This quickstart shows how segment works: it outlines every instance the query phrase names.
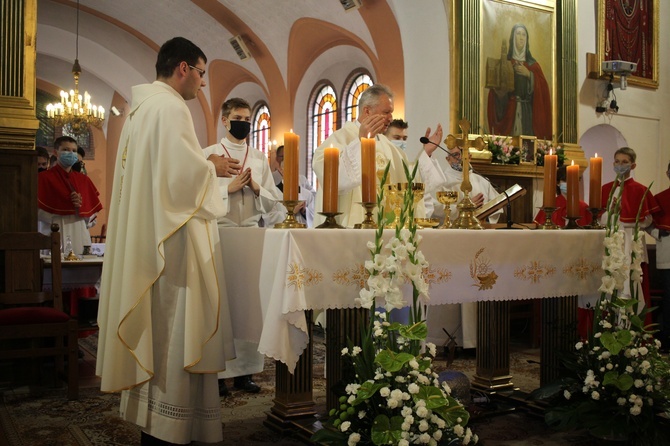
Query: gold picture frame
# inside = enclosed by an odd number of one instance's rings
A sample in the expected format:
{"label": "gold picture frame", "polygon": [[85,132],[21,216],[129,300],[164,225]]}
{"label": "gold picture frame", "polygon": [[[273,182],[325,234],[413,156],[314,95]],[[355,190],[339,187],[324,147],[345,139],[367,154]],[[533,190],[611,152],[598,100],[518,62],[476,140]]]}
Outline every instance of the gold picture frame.
{"label": "gold picture frame", "polygon": [[536,147],[537,139],[535,136],[521,135],[517,137],[516,145],[520,150],[520,163],[527,164],[535,164],[536,160]]}
{"label": "gold picture frame", "polygon": [[[598,39],[597,64],[597,71],[598,77],[608,76],[601,70],[602,62],[609,60],[622,60],[638,63],[635,74],[627,77],[628,85],[636,85],[656,89],[659,85],[659,0],[640,0],[631,3],[630,17],[626,16],[626,22],[625,26],[629,26],[628,19],[639,23],[631,23],[630,26],[635,26],[635,30],[630,30],[636,42],[639,40],[641,47],[635,52],[631,49],[621,48],[616,44],[617,22],[617,15],[613,7],[617,6],[615,0],[598,0],[598,20],[597,35]],[[630,60],[625,58],[638,59]],[[616,80],[620,76],[615,76]]]}
{"label": "gold picture frame", "polygon": [[[454,40],[456,47],[453,58],[457,74],[453,79],[452,87],[460,101],[452,109],[453,122],[464,118],[471,122],[473,131],[478,133],[517,136],[521,134],[551,140],[556,133],[560,134],[557,101],[557,61],[556,0],[484,0],[476,2],[463,2],[454,0]],[[512,114],[507,113],[515,96],[510,89],[514,82],[510,77],[514,77],[516,66],[521,64],[527,78],[529,70],[543,88],[541,95],[535,92],[529,101],[539,112],[530,110],[520,131],[513,131]],[[509,44],[518,25],[522,25],[526,33],[528,49],[534,61],[527,64],[519,63],[516,58],[508,58]],[[492,91],[496,91],[498,97],[507,102],[501,106],[492,96]],[[526,123],[532,121],[532,127]]]}

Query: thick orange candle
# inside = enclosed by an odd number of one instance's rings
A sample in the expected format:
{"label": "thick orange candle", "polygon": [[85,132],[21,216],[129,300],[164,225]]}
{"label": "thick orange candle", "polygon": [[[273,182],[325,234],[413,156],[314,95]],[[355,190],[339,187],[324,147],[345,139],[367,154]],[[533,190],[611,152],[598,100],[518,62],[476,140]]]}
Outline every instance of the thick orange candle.
{"label": "thick orange candle", "polygon": [[288,133],[284,133],[284,161],[283,184],[284,201],[294,201],[298,200],[298,188],[299,184],[298,180],[299,162],[299,135],[295,134],[292,131]]}
{"label": "thick orange candle", "polygon": [[552,154],[551,149],[548,155],[544,155],[544,178],[543,201],[543,207],[555,207],[556,197],[556,186],[557,164],[557,155]]}
{"label": "thick orange candle", "polygon": [[361,160],[362,182],[362,202],[367,203],[371,203],[376,202],[376,142],[374,138],[361,138]]}
{"label": "thick orange candle", "polygon": [[322,212],[327,213],[336,213],[338,210],[338,185],[339,163],[339,149],[337,148],[332,147],[324,149],[324,169],[323,192],[323,201]]}
{"label": "thick orange candle", "polygon": [[589,181],[589,207],[592,208],[598,209],[602,208],[602,158],[597,156],[597,152],[595,156],[590,158],[589,169],[590,174]]}
{"label": "thick orange candle", "polygon": [[574,164],[574,159],[571,165],[567,167],[566,173],[567,175],[567,217],[579,217],[579,166]]}

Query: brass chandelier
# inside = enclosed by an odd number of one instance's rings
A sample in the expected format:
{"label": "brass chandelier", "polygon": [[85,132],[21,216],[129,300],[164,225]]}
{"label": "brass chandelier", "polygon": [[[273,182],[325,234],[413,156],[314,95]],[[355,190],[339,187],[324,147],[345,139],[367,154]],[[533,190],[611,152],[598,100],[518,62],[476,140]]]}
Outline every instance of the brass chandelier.
{"label": "brass chandelier", "polygon": [[78,59],[79,17],[79,0],[77,0],[76,40],[76,55],[72,71],[74,78],[74,89],[68,92],[61,90],[60,95],[61,102],[46,105],[47,117],[53,119],[54,126],[68,126],[74,135],[80,135],[86,133],[90,125],[100,127],[104,120],[105,111],[103,107],[91,104],[91,97],[86,90],[83,96],[79,93],[79,78],[81,71]]}

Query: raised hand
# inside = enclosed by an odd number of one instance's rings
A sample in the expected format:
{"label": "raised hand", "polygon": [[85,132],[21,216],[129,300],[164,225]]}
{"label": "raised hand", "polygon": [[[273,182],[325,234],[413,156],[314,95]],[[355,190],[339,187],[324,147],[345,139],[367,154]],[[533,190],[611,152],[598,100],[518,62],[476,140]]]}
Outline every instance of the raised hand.
{"label": "raised hand", "polygon": [[360,122],[359,137],[368,137],[372,138],[386,130],[387,125],[385,115],[376,114],[364,117]]}

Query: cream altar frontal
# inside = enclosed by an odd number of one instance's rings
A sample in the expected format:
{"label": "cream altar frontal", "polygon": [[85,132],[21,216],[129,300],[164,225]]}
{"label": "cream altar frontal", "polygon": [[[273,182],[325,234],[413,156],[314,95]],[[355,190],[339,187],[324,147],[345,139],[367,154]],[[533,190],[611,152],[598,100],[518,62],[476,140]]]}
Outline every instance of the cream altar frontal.
{"label": "cream altar frontal", "polygon": [[[265,229],[261,228],[220,228],[225,268],[235,338],[258,343],[260,352],[285,364],[289,372],[293,372],[302,353],[308,345],[310,331],[304,310],[344,309],[356,307],[355,301],[366,280],[364,262],[371,257],[366,243],[374,240],[374,230]],[[423,239],[419,247],[430,264],[427,280],[430,284],[430,306],[458,303],[544,298],[596,294],[602,277],[601,262],[604,230],[542,231],[482,231],[425,229],[419,232]],[[391,238],[393,231],[387,230],[384,239]],[[406,296],[411,297],[409,285]]]}

